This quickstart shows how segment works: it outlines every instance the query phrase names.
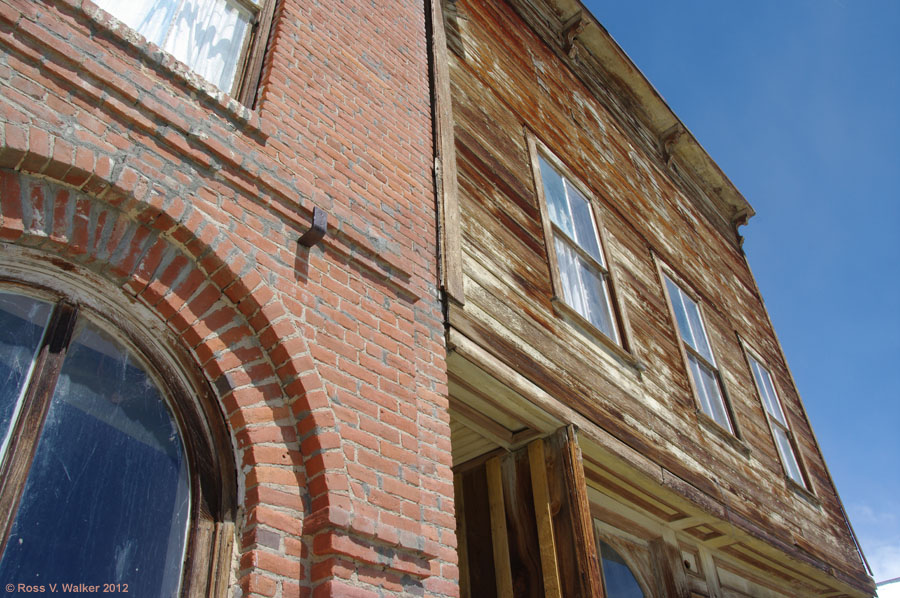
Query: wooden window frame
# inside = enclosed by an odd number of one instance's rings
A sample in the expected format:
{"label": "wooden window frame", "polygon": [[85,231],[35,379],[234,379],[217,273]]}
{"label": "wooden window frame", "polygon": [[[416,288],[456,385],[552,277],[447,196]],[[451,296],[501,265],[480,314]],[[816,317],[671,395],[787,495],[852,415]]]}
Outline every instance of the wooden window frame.
{"label": "wooden window frame", "polygon": [[604,568],[604,560],[602,556],[601,542],[605,543],[617,553],[629,570],[645,598],[654,598],[657,594],[652,591],[654,587],[653,579],[651,573],[634,560],[633,551],[645,552],[650,560],[650,547],[649,542],[620,530],[611,524],[598,517],[596,513],[591,513],[593,537],[600,571],[600,575],[604,596],[610,596],[607,586],[607,574]]}
{"label": "wooden window frame", "polygon": [[161,388],[182,438],[189,473],[191,500],[180,585],[180,596],[223,596],[227,591],[234,532],[236,481],[230,440],[225,423],[214,396],[199,374],[190,367],[192,361],[185,351],[158,344],[159,334],[145,329],[138,318],[95,294],[104,285],[99,279],[91,283],[69,280],[63,272],[35,272],[15,267],[12,276],[6,263],[0,267],[0,288],[54,303],[53,311],[36,357],[34,369],[27,382],[22,409],[17,418],[10,422],[9,441],[0,470],[0,556],[5,548],[62,364],[76,322],[81,312],[127,347],[150,368],[152,378]]}
{"label": "wooden window frame", "polygon": [[251,31],[245,40],[235,77],[230,94],[243,104],[249,107],[253,107],[262,72],[265,53],[274,17],[275,7],[277,0],[262,0],[258,7],[247,0],[233,0],[255,12],[255,17],[250,23]]}
{"label": "wooden window frame", "polygon": [[[727,390],[719,367],[715,362],[716,350],[708,332],[708,319],[705,313],[704,302],[699,293],[671,268],[658,262],[658,271],[663,292],[666,299],[670,317],[678,343],[689,382],[697,407],[696,411],[700,421],[711,426],[714,430],[723,432],[722,436],[745,454],[749,454],[749,449],[741,440],[740,432]],[[673,299],[666,284],[666,278],[697,306],[703,332],[713,360],[713,364],[697,351],[690,347],[683,337],[678,322]],[[730,427],[725,427],[711,415],[704,412],[700,398],[699,382],[695,380],[690,361],[691,357],[697,359],[700,364],[711,370],[717,383],[724,411]]]}
{"label": "wooden window frame", "polygon": [[[554,309],[580,330],[589,334],[592,339],[596,339],[631,366],[636,364],[629,342],[630,328],[626,315],[619,305],[618,286],[615,275],[615,269],[606,248],[609,244],[603,218],[595,195],[571,170],[563,161],[530,131],[526,130],[526,136],[532,173],[539,207],[553,294],[551,299]],[[561,235],[580,257],[585,260],[600,273],[605,282],[608,308],[615,338],[607,335],[565,301],[561,275],[555,246],[557,234]],[[550,217],[539,160],[540,156],[544,158],[551,167],[584,197],[588,203],[593,220],[600,254],[605,263],[600,263],[553,223]]]}
{"label": "wooden window frame", "polygon": [[[780,461],[785,479],[788,484],[806,493],[814,495],[811,487],[810,480],[805,464],[802,459],[796,441],[791,422],[778,390],[778,383],[771,369],[758,352],[754,350],[741,337],[741,342],[751,379],[769,427],[771,436]],[[768,375],[774,394],[774,398],[785,420],[785,425],[779,421],[770,413],[763,396],[764,392],[760,387],[753,369],[754,361],[766,375]],[[793,478],[790,473],[778,443],[775,431],[776,426],[785,433],[791,450],[793,458],[797,465],[801,479],[800,481]]]}

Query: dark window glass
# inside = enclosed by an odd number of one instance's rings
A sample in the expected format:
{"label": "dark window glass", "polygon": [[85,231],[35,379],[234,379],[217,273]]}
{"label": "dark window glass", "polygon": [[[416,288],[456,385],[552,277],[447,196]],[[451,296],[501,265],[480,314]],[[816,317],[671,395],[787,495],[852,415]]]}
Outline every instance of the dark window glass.
{"label": "dark window glass", "polygon": [[23,391],[31,372],[33,363],[51,313],[52,305],[46,302],[20,295],[9,293],[0,293],[0,441],[2,445],[0,457],[5,453],[10,427],[21,409]]}
{"label": "dark window glass", "polygon": [[644,598],[644,594],[631,570],[622,558],[613,548],[603,541],[599,540],[601,551],[602,567],[606,590],[608,598]]}
{"label": "dark window glass", "polygon": [[43,585],[51,583],[128,584],[129,594],[140,596],[174,596],[179,589],[190,505],[190,482],[180,433],[156,382],[129,348],[81,315],[50,397],[49,408],[0,563],[0,579]]}

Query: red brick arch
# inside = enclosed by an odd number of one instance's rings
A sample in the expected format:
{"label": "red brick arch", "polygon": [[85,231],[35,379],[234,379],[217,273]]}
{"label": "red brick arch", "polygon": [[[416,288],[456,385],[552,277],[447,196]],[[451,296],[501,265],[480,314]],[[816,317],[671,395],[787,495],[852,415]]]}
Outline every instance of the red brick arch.
{"label": "red brick arch", "polygon": [[[241,537],[241,570],[251,571],[239,581],[247,593],[258,584],[270,584],[267,573],[323,588],[324,595],[340,591],[340,578],[355,562],[375,565],[420,579],[428,576],[432,551],[423,551],[394,528],[358,512],[354,507],[338,424],[300,326],[290,318],[279,298],[254,268],[249,269],[236,245],[196,213],[184,217],[185,199],[166,197],[153,189],[150,181],[127,166],[117,169],[115,181],[106,158],[74,152],[71,165],[29,150],[13,152],[0,149],[0,168],[12,161],[18,170],[0,169],[0,241],[36,248],[81,264],[105,276],[127,294],[153,311],[187,346],[218,397],[238,451],[236,467],[244,474],[244,532]],[[395,546],[397,551],[375,553],[369,542]],[[271,532],[282,536],[277,553],[273,553]],[[320,556],[320,565],[307,567],[309,554]],[[51,147],[63,145],[51,139]]]}
{"label": "red brick arch", "polygon": [[[200,218],[180,221],[153,204],[128,195],[128,189],[89,177],[95,191],[105,186],[99,198],[57,181],[3,169],[0,173],[0,239],[60,256],[97,271],[156,314],[186,345],[218,396],[238,452],[236,467],[244,473],[246,527],[242,561],[248,564],[272,558],[257,554],[256,524],[278,530],[298,543],[304,532],[301,525],[308,508],[300,498],[306,484],[311,505],[349,507],[343,475],[343,456],[328,405],[305,342],[275,296],[255,271],[242,272],[242,261],[233,257],[234,247],[227,239],[213,238],[208,243]],[[46,162],[46,171],[63,170],[50,158],[25,155],[24,163]],[[301,574],[284,556],[278,568]],[[85,177],[66,177],[72,184]],[[299,491],[285,492],[288,486],[297,486]]]}

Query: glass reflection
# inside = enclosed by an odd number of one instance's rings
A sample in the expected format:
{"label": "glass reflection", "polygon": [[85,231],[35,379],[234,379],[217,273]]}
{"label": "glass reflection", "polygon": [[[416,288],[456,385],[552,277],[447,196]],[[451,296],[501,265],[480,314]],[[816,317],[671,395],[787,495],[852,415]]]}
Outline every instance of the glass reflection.
{"label": "glass reflection", "polygon": [[155,382],[127,348],[83,317],[66,356],[0,567],[0,578],[25,583],[127,583],[131,594],[141,596],[172,596],[178,593],[189,509],[189,478],[180,434]]}
{"label": "glass reflection", "polygon": [[620,555],[610,546],[602,540],[598,541],[601,551],[602,567],[606,590],[608,598],[644,598],[644,594],[631,570]]}
{"label": "glass reflection", "polygon": [[539,162],[550,219],[555,224],[571,238],[575,240],[574,227],[572,221],[562,178],[546,161],[543,156],[539,156]]}
{"label": "glass reflection", "polygon": [[597,234],[594,224],[593,216],[588,201],[572,185],[567,182],[566,186],[569,194],[576,230],[576,240],[579,246],[583,249],[599,263],[602,264],[603,262],[599,247]]}
{"label": "glass reflection", "polygon": [[2,442],[0,450],[0,459],[5,455],[11,423],[16,419],[21,408],[23,391],[31,374],[34,361],[52,310],[52,305],[44,301],[21,295],[2,292],[0,296],[0,438]]}

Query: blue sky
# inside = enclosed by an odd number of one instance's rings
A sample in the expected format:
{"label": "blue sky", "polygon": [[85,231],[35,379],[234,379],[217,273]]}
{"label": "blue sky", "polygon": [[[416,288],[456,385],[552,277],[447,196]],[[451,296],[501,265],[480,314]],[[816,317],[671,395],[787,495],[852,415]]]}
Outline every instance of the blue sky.
{"label": "blue sky", "polygon": [[744,246],[825,457],[877,581],[900,577],[900,287],[900,60],[900,3],[895,0],[765,0],[743,3],[708,0],[618,2],[589,0],[584,3],[609,31],[758,212],[741,231],[746,239]]}

